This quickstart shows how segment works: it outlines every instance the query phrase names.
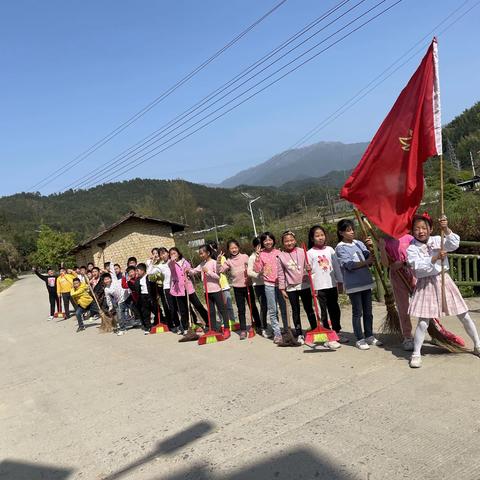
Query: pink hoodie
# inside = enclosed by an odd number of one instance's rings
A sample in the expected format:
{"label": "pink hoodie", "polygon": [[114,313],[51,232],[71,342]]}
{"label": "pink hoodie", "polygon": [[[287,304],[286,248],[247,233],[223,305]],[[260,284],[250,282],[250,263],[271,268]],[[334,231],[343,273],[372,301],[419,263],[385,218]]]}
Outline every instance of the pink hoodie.
{"label": "pink hoodie", "polygon": [[[171,275],[170,294],[173,296],[185,296],[185,271],[191,268],[190,264],[187,260],[183,259],[177,262],[173,261],[169,261],[168,265],[171,271]],[[195,292],[192,282],[187,277],[187,290],[189,295]]]}
{"label": "pink hoodie", "polygon": [[258,273],[262,273],[263,278],[265,283],[271,285],[276,285],[278,280],[277,265],[277,256],[281,253],[280,250],[274,248],[270,252],[265,251],[261,251],[259,255],[254,264],[254,270]]}
{"label": "pink hoodie", "polygon": [[284,251],[280,252],[277,259],[278,281],[279,288],[282,290],[286,290],[289,286],[293,286],[305,283],[308,284],[308,275],[306,271],[305,252],[296,246],[292,251],[288,252]]}
{"label": "pink hoodie", "polygon": [[246,271],[249,257],[245,254],[240,253],[235,256],[233,256],[227,259],[224,264],[218,267],[218,271],[221,273],[226,273],[224,272],[230,271],[230,275],[232,286],[237,288],[241,288],[246,286]]}
{"label": "pink hoodie", "polygon": [[[210,259],[202,262],[195,268],[190,270],[189,274],[193,275],[201,273],[202,279],[206,278],[207,284],[208,293],[213,293],[221,291],[219,280],[220,280],[220,276],[217,272],[217,263],[214,259]],[[206,266],[207,272],[202,271]]]}

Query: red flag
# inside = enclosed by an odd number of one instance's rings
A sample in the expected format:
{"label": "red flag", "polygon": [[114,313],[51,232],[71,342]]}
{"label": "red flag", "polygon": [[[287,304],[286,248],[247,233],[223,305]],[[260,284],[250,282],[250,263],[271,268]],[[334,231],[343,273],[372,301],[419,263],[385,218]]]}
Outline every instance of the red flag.
{"label": "red flag", "polygon": [[359,163],[341,190],[341,196],[352,203],[383,231],[392,236],[398,238],[409,231],[412,218],[419,206],[423,196],[423,164],[427,158],[442,153],[440,98],[438,75],[437,41],[433,39],[432,43],[418,68],[400,95],[374,137]]}

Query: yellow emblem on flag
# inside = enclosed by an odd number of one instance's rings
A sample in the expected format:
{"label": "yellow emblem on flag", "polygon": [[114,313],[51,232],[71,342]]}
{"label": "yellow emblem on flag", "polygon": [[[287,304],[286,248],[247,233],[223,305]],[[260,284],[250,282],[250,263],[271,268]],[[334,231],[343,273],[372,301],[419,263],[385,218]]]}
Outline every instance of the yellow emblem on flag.
{"label": "yellow emblem on flag", "polygon": [[409,128],[408,137],[399,137],[399,141],[401,145],[402,150],[407,151],[407,152],[410,151],[412,136],[413,136],[413,132],[411,128],[410,130]]}

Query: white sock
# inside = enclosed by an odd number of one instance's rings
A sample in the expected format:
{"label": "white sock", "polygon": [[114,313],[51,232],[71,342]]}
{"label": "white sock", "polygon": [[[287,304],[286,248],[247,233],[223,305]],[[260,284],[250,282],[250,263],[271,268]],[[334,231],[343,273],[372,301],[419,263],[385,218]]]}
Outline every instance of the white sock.
{"label": "white sock", "polygon": [[414,337],[414,346],[413,355],[417,356],[421,356],[421,348],[424,342],[425,336],[431,319],[425,318],[419,318]]}
{"label": "white sock", "polygon": [[474,343],[474,347],[480,348],[480,340],[477,329],[473,321],[468,312],[463,313],[457,316],[463,325],[465,329],[466,333],[467,333]]}

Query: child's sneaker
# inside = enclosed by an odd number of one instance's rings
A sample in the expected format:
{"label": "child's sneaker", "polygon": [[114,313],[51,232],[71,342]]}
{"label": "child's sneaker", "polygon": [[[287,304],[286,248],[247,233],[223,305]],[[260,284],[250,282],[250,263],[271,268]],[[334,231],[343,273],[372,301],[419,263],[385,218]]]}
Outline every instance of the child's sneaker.
{"label": "child's sneaker", "polygon": [[356,342],[356,347],[360,349],[361,350],[368,350],[370,347],[368,343],[367,343],[365,339],[362,339]]}
{"label": "child's sneaker", "polygon": [[48,320],[50,320],[54,319],[54,316],[50,315],[48,318]]}
{"label": "child's sneaker", "polygon": [[144,330],[143,333],[144,335],[148,335],[151,333],[147,330]]}
{"label": "child's sneaker", "polygon": [[124,330],[119,330],[115,333],[119,336],[121,336],[126,334],[126,331]]}
{"label": "child's sneaker", "polygon": [[421,357],[420,355],[412,355],[410,359],[409,366],[412,368],[419,368],[422,366],[422,362]]}
{"label": "child's sneaker", "polygon": [[337,341],[330,341],[325,343],[325,346],[330,349],[334,349],[333,350],[341,348],[341,344]]}
{"label": "child's sneaker", "polygon": [[231,335],[231,332],[229,328],[224,328],[223,331],[223,336],[225,340],[229,339]]}
{"label": "child's sneaker", "polygon": [[283,340],[281,335],[277,335],[279,336],[274,336],[273,342],[276,344],[278,344],[282,342]]}
{"label": "child's sneaker", "polygon": [[340,332],[337,333],[339,340],[338,338],[338,342],[341,344],[344,344],[349,343],[349,339],[343,334]]}
{"label": "child's sneaker", "polygon": [[240,340],[244,340],[247,339],[247,332],[245,331],[241,331],[240,334]]}
{"label": "child's sneaker", "polygon": [[301,343],[299,344],[303,345],[305,344],[305,340],[303,335],[298,335],[296,339],[298,343]]}
{"label": "child's sneaker", "polygon": [[371,337],[367,337],[365,340],[368,345],[381,346],[384,344],[379,340],[373,336],[369,336]]}
{"label": "child's sneaker", "polygon": [[85,326],[79,326],[76,331],[78,333],[84,331],[85,331]]}
{"label": "child's sneaker", "polygon": [[480,346],[475,346],[473,352],[472,352],[475,356],[480,357]]}
{"label": "child's sneaker", "polygon": [[265,338],[271,338],[271,333],[270,335],[266,329],[262,329],[261,335]]}
{"label": "child's sneaker", "polygon": [[402,345],[404,351],[413,351],[414,349],[414,342],[412,338],[407,338],[403,340]]}

